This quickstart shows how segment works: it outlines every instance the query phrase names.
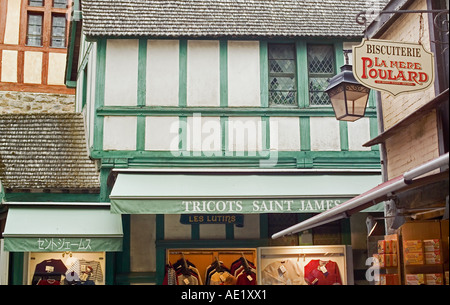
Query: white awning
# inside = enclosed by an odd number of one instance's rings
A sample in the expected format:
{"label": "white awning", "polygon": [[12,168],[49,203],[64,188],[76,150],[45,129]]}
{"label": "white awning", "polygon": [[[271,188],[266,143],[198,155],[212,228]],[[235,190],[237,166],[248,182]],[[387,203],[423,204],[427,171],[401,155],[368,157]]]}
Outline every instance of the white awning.
{"label": "white awning", "polygon": [[215,214],[222,214],[295,213],[318,213],[340,204],[360,193],[365,189],[375,186],[380,182],[380,175],[375,173],[305,173],[292,171],[288,172],[238,172],[200,172],[119,172],[110,196],[112,213],[125,214],[196,214],[200,213]]}
{"label": "white awning", "polygon": [[416,182],[419,177],[441,167],[446,166],[448,171],[449,157],[449,153],[446,154],[415,168],[407,172],[400,176],[383,183],[358,196],[355,197],[335,207],[288,228],[272,235],[273,240],[274,239],[287,235],[296,233],[331,222],[344,218],[357,211],[362,210],[372,205],[385,200],[389,194],[409,187]]}
{"label": "white awning", "polygon": [[99,206],[72,206],[62,205],[42,206],[42,202],[33,204],[27,203],[20,205],[10,204],[5,229],[3,234],[5,251],[18,252],[53,252],[70,251],[77,252],[122,251],[122,242],[123,236],[121,215],[110,214],[109,207]]}

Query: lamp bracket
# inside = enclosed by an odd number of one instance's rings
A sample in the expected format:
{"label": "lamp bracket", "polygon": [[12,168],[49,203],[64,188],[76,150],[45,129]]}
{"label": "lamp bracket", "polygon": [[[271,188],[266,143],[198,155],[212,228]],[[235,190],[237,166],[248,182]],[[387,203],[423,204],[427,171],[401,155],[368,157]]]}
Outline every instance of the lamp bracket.
{"label": "lamp bracket", "polygon": [[[444,33],[449,34],[449,20],[445,19],[446,20],[440,20],[444,15],[449,14],[449,9],[433,9],[431,10],[382,10],[370,11],[364,10],[357,14],[356,18],[356,22],[360,25],[365,25],[365,32],[367,32],[368,21],[366,16],[372,11],[376,15],[375,19],[384,14],[415,14],[413,13],[422,14],[436,14],[433,21],[435,28],[439,31]],[[436,41],[430,41],[433,43],[445,44],[449,44],[448,42]],[[447,48],[443,51],[445,52]]]}

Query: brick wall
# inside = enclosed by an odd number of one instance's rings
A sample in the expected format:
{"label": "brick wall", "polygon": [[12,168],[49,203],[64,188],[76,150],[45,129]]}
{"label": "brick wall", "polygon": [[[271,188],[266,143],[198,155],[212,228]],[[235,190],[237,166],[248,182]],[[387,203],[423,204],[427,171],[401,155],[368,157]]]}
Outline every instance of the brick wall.
{"label": "brick wall", "polygon": [[[433,85],[425,91],[408,94],[403,94],[395,97],[382,92],[384,123],[386,130],[406,116],[413,112],[421,106],[431,100],[434,96],[434,87]],[[413,14],[403,14],[389,29],[380,39],[396,41],[400,41],[418,43],[420,34],[420,28],[421,24],[420,19],[420,14],[415,13]],[[426,50],[430,51],[429,33],[428,28],[428,14],[423,14],[423,35],[421,40]],[[407,10],[427,10],[426,0],[419,0],[414,2]]]}
{"label": "brick wall", "polygon": [[[395,135],[386,140],[388,179],[391,179],[415,167],[439,156],[438,147],[437,122],[435,110],[433,112],[418,120],[406,128],[397,131]],[[425,91],[407,94],[402,94],[395,97],[382,92],[383,117],[384,125],[386,130],[390,128],[397,123],[434,98],[434,85],[433,85]],[[428,24],[428,14],[423,14],[423,22],[420,21],[420,14],[402,14],[380,38],[385,40],[400,41],[418,43],[419,38],[427,51],[431,50],[430,46]],[[426,0],[418,0],[413,2],[411,6],[405,9],[412,10],[427,10]]]}
{"label": "brick wall", "polygon": [[436,122],[436,117],[435,110],[417,121],[414,124],[404,128],[386,141],[388,180],[398,176],[411,169],[435,158],[439,157],[438,146],[438,138]]}

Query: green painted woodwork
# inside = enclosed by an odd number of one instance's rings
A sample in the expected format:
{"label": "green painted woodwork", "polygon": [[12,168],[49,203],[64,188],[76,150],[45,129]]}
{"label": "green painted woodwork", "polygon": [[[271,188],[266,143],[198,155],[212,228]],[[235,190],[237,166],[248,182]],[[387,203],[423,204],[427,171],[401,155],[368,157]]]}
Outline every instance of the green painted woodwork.
{"label": "green painted woodwork", "polygon": [[[171,152],[167,151],[91,151],[91,156],[94,158],[102,159],[102,167],[126,167],[134,168],[145,167],[171,167],[176,166],[199,167],[241,167],[260,168],[260,161],[274,156],[265,151],[257,152],[246,152],[242,155],[238,152],[221,151],[213,152],[208,152],[208,156],[202,153],[198,156],[194,156],[194,153],[185,150],[179,155],[175,155]],[[277,151],[277,163],[274,168],[347,168],[380,169],[380,159],[378,151],[336,151],[332,152],[318,151]]]}
{"label": "green painted woodwork", "polygon": [[297,71],[297,85],[298,91],[297,95],[299,108],[305,108],[309,106],[308,76],[307,73],[307,47],[305,41],[296,41],[296,49],[297,53],[296,56],[297,63],[296,61]]}
{"label": "green painted woodwork", "polygon": [[[95,96],[95,109],[98,109],[104,105],[105,91],[105,81],[106,59],[106,39],[99,39],[97,43],[96,73]],[[94,121],[94,141],[93,145],[94,149],[99,150],[103,149],[103,137],[104,119],[102,116],[96,115]]]}
{"label": "green painted woodwork", "polygon": [[300,122],[300,138],[301,150],[304,151],[310,151],[311,149],[310,129],[310,118],[308,117],[301,117],[299,118]]}
{"label": "green painted woodwork", "polygon": [[70,40],[67,52],[67,66],[65,78],[65,82],[67,87],[71,88],[75,88],[76,86],[76,80],[72,80],[71,78],[71,74],[73,65],[74,57],[74,52],[76,35],[77,21],[73,19],[70,23],[70,36],[69,34]]}
{"label": "green painted woodwork", "polygon": [[339,121],[340,135],[340,142],[341,150],[343,151],[347,151],[349,150],[348,133],[348,122],[344,121]]}
{"label": "green painted woodwork", "polygon": [[182,38],[179,42],[179,107],[186,107],[187,105],[187,40],[183,39]]}
{"label": "green painted woodwork", "polygon": [[227,56],[228,50],[228,44],[226,40],[220,40],[220,69],[219,67],[220,75],[220,107],[227,107],[228,105],[228,60]]}
{"label": "green painted woodwork", "polygon": [[10,256],[10,268],[12,271],[10,277],[10,282],[8,282],[12,285],[22,285],[26,284],[24,281],[24,274],[25,258],[24,260],[25,254],[22,252],[12,252]]}
{"label": "green painted woodwork", "polygon": [[[205,116],[283,116],[306,117],[335,117],[334,110],[330,107],[311,107],[307,108],[275,107],[191,107],[149,106],[140,107],[136,106],[103,106],[98,108],[97,109],[97,115],[102,116],[134,116],[138,115],[157,116],[177,116],[186,115],[190,116],[199,113]],[[376,117],[376,111],[373,107],[366,110],[366,116],[371,117]]]}
{"label": "green painted woodwork", "polygon": [[147,39],[140,39],[139,41],[138,60],[138,72],[137,105],[140,106],[145,106],[146,102],[146,81],[147,59]]}
{"label": "green painted woodwork", "polygon": [[268,107],[268,85],[269,81],[268,70],[268,56],[267,41],[261,41],[260,44],[260,91],[261,107],[266,108]]}
{"label": "green painted woodwork", "polygon": [[100,194],[96,193],[83,194],[65,193],[28,193],[30,192],[24,193],[18,192],[16,193],[5,193],[5,197],[4,200],[8,202],[100,202]]}

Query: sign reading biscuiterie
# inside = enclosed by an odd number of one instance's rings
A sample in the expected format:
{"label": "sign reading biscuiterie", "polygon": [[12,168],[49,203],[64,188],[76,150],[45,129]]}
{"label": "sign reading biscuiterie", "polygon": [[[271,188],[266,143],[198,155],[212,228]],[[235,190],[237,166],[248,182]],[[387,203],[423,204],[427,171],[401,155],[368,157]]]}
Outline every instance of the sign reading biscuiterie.
{"label": "sign reading biscuiterie", "polygon": [[364,39],[361,44],[357,46],[353,46],[353,73],[358,82],[372,89],[389,93],[395,96],[399,94],[424,90],[430,87],[434,80],[434,59],[433,54],[425,50],[422,44],[389,41],[383,40],[370,40]]}

